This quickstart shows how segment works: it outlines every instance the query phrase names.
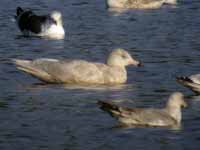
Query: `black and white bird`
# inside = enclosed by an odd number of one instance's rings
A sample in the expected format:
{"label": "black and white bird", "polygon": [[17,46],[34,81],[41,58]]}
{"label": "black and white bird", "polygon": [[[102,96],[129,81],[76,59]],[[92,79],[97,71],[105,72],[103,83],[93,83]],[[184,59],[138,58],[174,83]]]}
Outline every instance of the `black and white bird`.
{"label": "black and white bird", "polygon": [[33,11],[29,10],[24,10],[20,7],[17,7],[16,11],[16,15],[15,18],[17,22],[19,28],[22,33],[26,36],[36,36],[52,38],[59,39],[63,39],[65,35],[65,32],[63,26],[62,15],[61,13],[57,11],[53,11],[52,13],[48,15],[44,15],[40,16],[35,14]]}
{"label": "black and white bird", "polygon": [[192,75],[187,77],[188,76],[181,76],[176,78],[177,82],[186,87],[190,89],[197,94],[200,94],[200,74],[196,74]]}

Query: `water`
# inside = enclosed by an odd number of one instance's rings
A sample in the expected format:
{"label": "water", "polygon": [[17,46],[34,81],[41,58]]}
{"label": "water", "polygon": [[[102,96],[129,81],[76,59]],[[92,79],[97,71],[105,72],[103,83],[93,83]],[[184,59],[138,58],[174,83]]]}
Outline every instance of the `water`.
{"label": "water", "polygon": [[[180,0],[178,8],[166,6],[159,10],[139,11],[130,11],[122,13],[107,10],[105,5],[104,0],[42,0],[29,1],[23,0],[1,0],[0,5],[0,88],[0,150],[87,150],[140,149],[161,149],[180,150],[187,149],[198,150],[200,139],[200,98],[176,83],[175,77],[179,75],[188,75],[199,72],[200,44],[200,30],[199,28],[200,0]],[[125,48],[133,55],[144,63],[144,67],[140,68],[128,67],[128,83],[122,86],[112,87],[86,87],[51,85],[38,85],[40,81],[18,71],[10,62],[10,58],[21,58],[32,59],[41,57],[58,58],[77,58],[95,61],[104,62],[111,50],[118,47]],[[132,107],[163,107],[169,95],[175,91],[180,91],[189,97],[189,108],[183,111],[182,130],[177,130],[158,128],[145,128],[119,129],[113,128],[118,122],[99,109],[96,103],[100,100],[114,101],[121,105]],[[47,13],[55,9],[60,10],[63,14],[66,38],[60,41],[35,38],[22,38],[13,20],[13,16],[17,6],[31,8],[39,13]]]}

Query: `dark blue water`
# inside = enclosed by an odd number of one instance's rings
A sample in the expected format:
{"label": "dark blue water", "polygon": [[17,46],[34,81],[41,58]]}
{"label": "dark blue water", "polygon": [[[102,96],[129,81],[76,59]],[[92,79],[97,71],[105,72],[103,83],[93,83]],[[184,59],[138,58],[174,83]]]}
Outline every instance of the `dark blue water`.
{"label": "dark blue water", "polygon": [[[105,0],[36,0],[32,1],[20,0],[0,0],[0,7],[0,115],[0,150],[110,150],[119,149],[128,150],[132,149],[139,150],[160,150],[200,150],[200,98],[197,96],[194,97],[192,92],[176,83],[175,78],[178,75],[189,75],[195,73],[199,73],[200,45],[200,0],[179,0],[179,4],[177,8],[166,6],[161,9],[144,11],[135,10],[121,13],[106,10]],[[51,85],[37,85],[40,81],[18,71],[10,62],[10,58],[16,58],[31,59],[43,57],[56,58],[79,58],[94,61],[104,62],[111,50],[118,47],[125,48],[134,56],[143,62],[145,66],[141,68],[128,67],[128,82],[124,86],[110,87],[86,87]],[[180,91],[189,97],[189,108],[183,111],[182,128],[178,131],[170,129],[156,128],[144,128],[122,129],[112,128],[118,123],[107,114],[100,110],[96,104],[98,100],[114,101],[121,105],[132,107],[163,107],[167,100],[168,96],[175,91]],[[21,37],[13,18],[17,6],[31,8],[37,12],[42,14],[55,10],[61,11],[63,15],[66,38],[63,40],[53,40],[34,38],[27,38]]]}

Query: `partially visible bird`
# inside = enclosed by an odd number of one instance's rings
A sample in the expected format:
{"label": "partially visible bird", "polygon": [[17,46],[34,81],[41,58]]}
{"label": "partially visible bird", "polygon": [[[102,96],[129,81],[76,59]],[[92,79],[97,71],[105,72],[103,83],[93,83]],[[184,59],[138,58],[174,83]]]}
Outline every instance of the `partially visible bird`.
{"label": "partially visible bird", "polygon": [[174,92],[170,97],[165,108],[160,109],[148,108],[131,108],[121,107],[116,105],[112,103],[100,101],[98,103],[101,109],[107,112],[113,117],[117,119],[122,125],[129,126],[160,126],[167,127],[180,126],[182,117],[181,109],[182,105],[184,107],[188,106],[184,100],[184,97],[182,93],[178,92]]}
{"label": "partially visible bird", "polygon": [[186,87],[190,89],[197,94],[200,94],[200,74],[194,74],[196,75],[192,75],[188,77],[184,76],[181,76],[176,78],[177,82]]}
{"label": "partially visible bird", "polygon": [[17,7],[15,19],[16,19],[18,26],[21,32],[26,36],[35,36],[46,37],[56,39],[63,39],[65,36],[65,32],[63,26],[62,15],[61,13],[57,11],[53,11],[52,13],[48,15],[44,15],[40,16],[35,14],[33,11],[29,10],[24,10],[20,7]]}
{"label": "partially visible bird", "polygon": [[107,6],[110,8],[115,8],[132,9],[154,9],[159,8],[164,4],[169,4],[173,5],[177,4],[177,0],[106,0],[107,2]]}

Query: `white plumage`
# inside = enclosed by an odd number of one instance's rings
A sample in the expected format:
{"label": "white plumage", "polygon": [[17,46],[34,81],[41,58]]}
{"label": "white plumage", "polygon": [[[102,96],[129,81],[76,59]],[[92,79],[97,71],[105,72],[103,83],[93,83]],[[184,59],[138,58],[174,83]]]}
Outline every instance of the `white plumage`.
{"label": "white plumage", "polygon": [[63,83],[68,84],[66,83],[87,84],[116,84],[125,83],[127,80],[127,72],[125,67],[129,65],[141,66],[140,65],[142,64],[138,61],[133,59],[127,51],[121,49],[117,49],[111,53],[107,61],[107,64],[90,62],[83,60],[72,60],[66,61],[68,60],[45,59],[47,58],[32,60],[34,61],[28,60],[23,60],[15,59],[14,62],[16,64],[17,68],[27,73],[28,73],[37,78],[48,83]]}

